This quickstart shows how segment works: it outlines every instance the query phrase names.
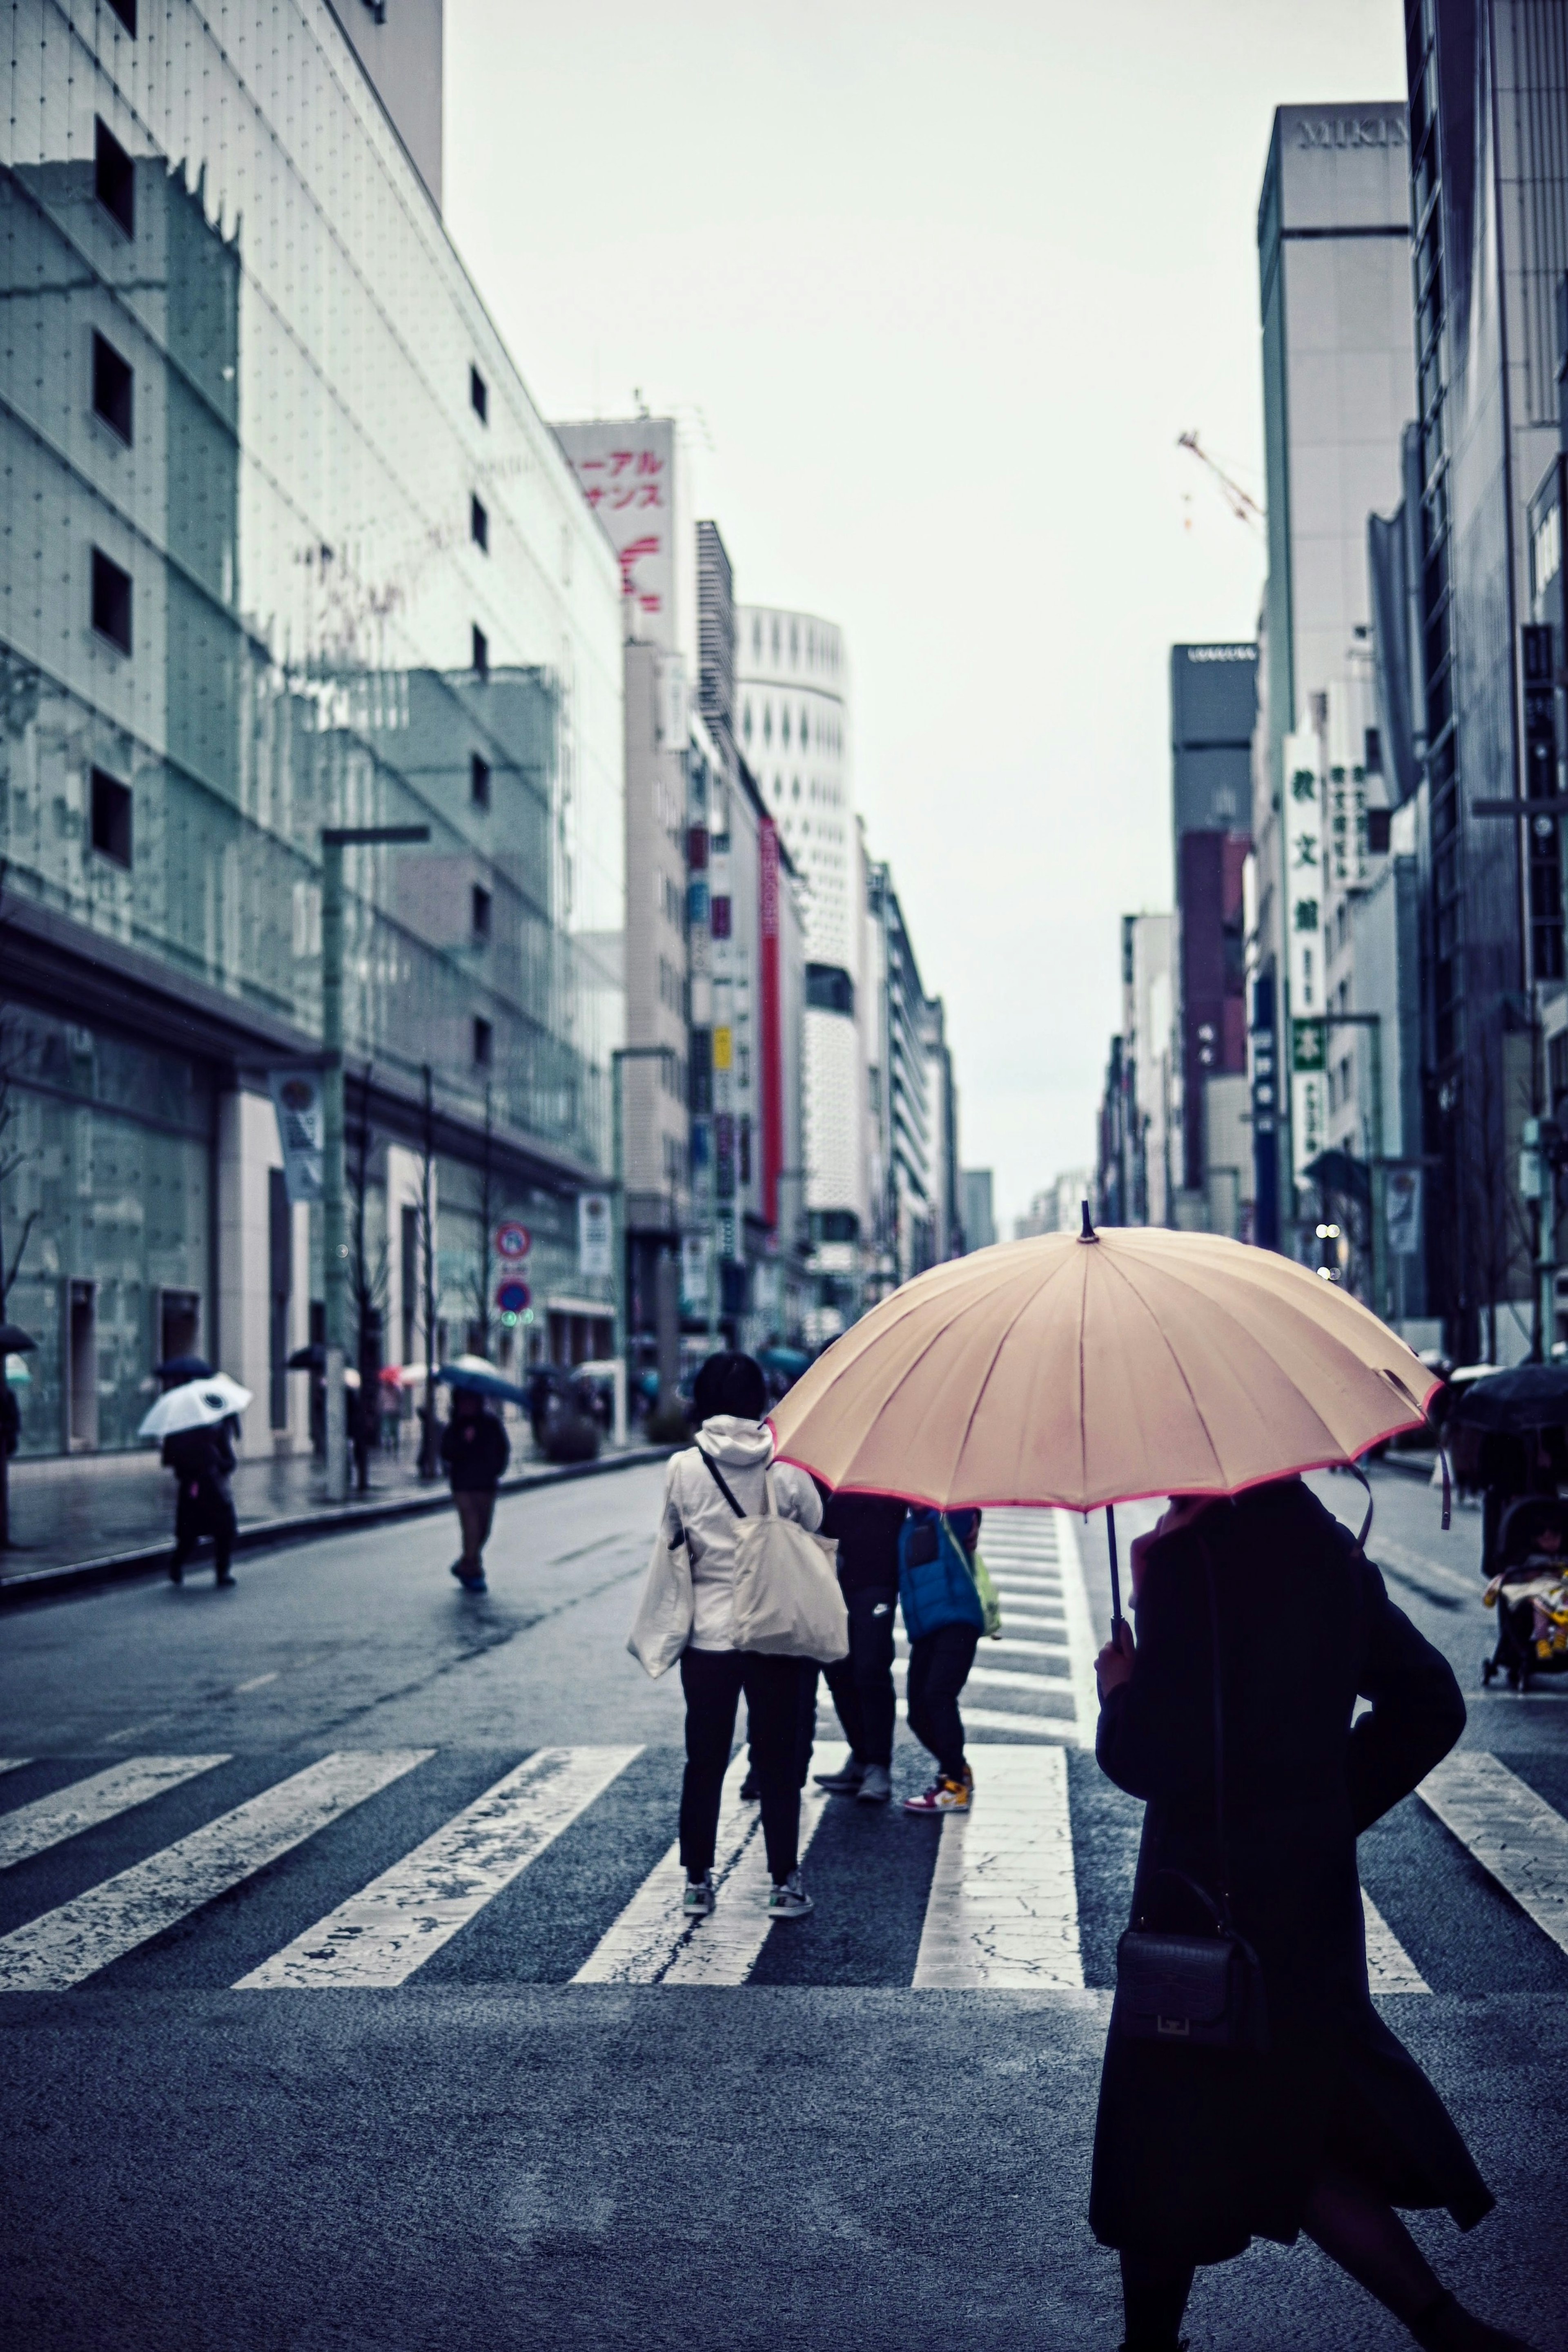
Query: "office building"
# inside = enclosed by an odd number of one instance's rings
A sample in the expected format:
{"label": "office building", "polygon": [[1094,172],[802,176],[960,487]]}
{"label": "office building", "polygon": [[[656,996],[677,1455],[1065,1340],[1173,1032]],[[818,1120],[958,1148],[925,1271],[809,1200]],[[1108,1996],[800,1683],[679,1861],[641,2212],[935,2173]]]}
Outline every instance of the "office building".
{"label": "office building", "polygon": [[[1319,1200],[1306,1171],[1326,1142],[1326,1127],[1307,1135],[1298,1110],[1325,1117],[1315,1025],[1300,1035],[1308,1061],[1295,1061],[1293,1019],[1322,1019],[1326,896],[1316,863],[1321,824],[1297,823],[1302,793],[1320,802],[1325,780],[1300,764],[1287,772],[1287,739],[1314,733],[1314,699],[1347,683],[1370,621],[1365,546],[1367,516],[1398,502],[1401,433],[1413,399],[1413,345],[1407,285],[1409,216],[1406,110],[1401,103],[1281,107],[1276,112],[1258,215],[1268,525],[1268,575],[1261,625],[1251,830],[1256,854],[1252,931],[1248,945],[1256,1238],[1315,1260]],[[1309,959],[1318,1001],[1307,1008],[1296,1001]],[[1338,765],[1366,771],[1364,743]]]}
{"label": "office building", "polygon": [[1559,454],[1559,339],[1552,306],[1568,256],[1568,8],[1528,0],[1413,0],[1406,12],[1416,366],[1406,530],[1419,616],[1424,916],[1430,971],[1426,1045],[1427,1266],[1431,1313],[1443,1315],[1450,1347],[1510,1359],[1536,1341],[1535,1285],[1528,1240],[1535,1206],[1519,1196],[1520,1143],[1524,1119],[1547,1103],[1552,1039],[1564,1024],[1561,823],[1488,809],[1561,791],[1555,681],[1535,656],[1531,570],[1550,551],[1534,547],[1530,505]]}
{"label": "office building", "polygon": [[867,976],[862,968],[861,907],[857,896],[859,851],[851,786],[847,657],[839,627],[812,614],[744,604],[735,613],[734,692],[739,745],[800,880],[806,932],[805,1157],[814,1339],[831,1338],[861,1310],[873,1213],[864,1148],[868,1054],[862,1003]]}
{"label": "office building", "polygon": [[1243,872],[1250,848],[1251,744],[1257,712],[1257,645],[1243,642],[1174,646],[1170,658],[1173,854],[1176,908],[1171,968],[1179,1068],[1172,1076],[1168,1126],[1180,1130],[1168,1150],[1167,1221],[1252,1239],[1253,1173],[1249,1103]]}
{"label": "office building", "polygon": [[[425,42],[417,91],[356,13],[354,41],[324,0],[286,0],[256,30],[197,0],[59,14],[25,0],[12,14],[8,162],[0,174],[6,303],[3,415],[7,541],[0,618],[8,720],[0,740],[6,896],[0,954],[25,1159],[6,1190],[9,1232],[34,1219],[10,1310],[38,1339],[21,1412],[26,1451],[132,1444],[151,1367],[173,1342],[199,1348],[255,1391],[247,1446],[308,1443],[307,1381],[286,1371],[321,1302],[319,1212],[289,1199],[268,1079],[320,1060],[322,827],[426,824],[426,845],[346,852],[344,996],[359,1319],[393,1358],[477,1336],[518,1351],[608,1338],[609,1285],[579,1271],[577,1197],[603,1183],[611,1154],[610,1054],[623,1034],[622,676],[618,568],[439,216],[439,8],[398,10],[395,41]],[[496,1339],[489,1206],[528,1227],[530,1306]]]}
{"label": "office building", "polygon": [[995,1223],[993,1183],[993,1171],[989,1170],[963,1170],[959,1181],[964,1244],[967,1253],[992,1246],[998,1238]]}

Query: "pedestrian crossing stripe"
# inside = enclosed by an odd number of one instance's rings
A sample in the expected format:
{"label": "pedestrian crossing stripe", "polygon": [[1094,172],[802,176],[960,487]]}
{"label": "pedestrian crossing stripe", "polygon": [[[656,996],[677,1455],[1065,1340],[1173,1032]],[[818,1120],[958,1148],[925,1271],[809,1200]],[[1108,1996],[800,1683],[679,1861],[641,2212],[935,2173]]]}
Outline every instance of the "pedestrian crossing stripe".
{"label": "pedestrian crossing stripe", "polygon": [[78,1984],[255,1874],[434,1753],[431,1748],[386,1752],[344,1751],[331,1754],[81,1895],[0,1938],[0,1991],[56,1990]]}
{"label": "pedestrian crossing stripe", "polygon": [[452,1820],[362,1890],[238,1982],[240,1990],[392,1987],[404,1981],[558,1837],[639,1753],[638,1747],[538,1749]]}
{"label": "pedestrian crossing stripe", "polygon": [[[606,1793],[643,1749],[629,1746],[539,1748],[387,1870],[239,1979],[236,1990],[391,1988],[406,1982]],[[1061,1746],[991,1742],[975,1751],[979,1790],[972,1811],[943,1819],[912,1979],[915,1989],[1077,1990],[1084,1985],[1067,1762]],[[267,1866],[430,1759],[430,1748],[380,1753],[340,1750],[0,1939],[0,1991],[59,1990],[78,1984]],[[723,1787],[715,1874],[719,1904],[708,1919],[684,1916],[678,1846],[673,1843],[604,1932],[572,1979],[580,1984],[741,1986],[752,1974],[773,1927],[766,1907],[769,1882],[758,1808],[739,1796],[747,1763],[743,1750],[731,1762]],[[1467,1750],[1437,1769],[1421,1792],[1433,1810],[1564,1949],[1568,1823],[1492,1756]],[[1378,1994],[1426,1994],[1430,1989],[1369,1896],[1363,1895],[1369,1979]],[[73,1794],[85,1822],[107,1818],[106,1772],[0,1817],[0,1832],[48,1805],[63,1843]],[[162,1778],[165,1793],[220,1759],[132,1758],[110,1769],[120,1795]],[[800,1839],[804,1857],[831,1801],[813,1782],[802,1796]],[[13,1835],[32,1854],[48,1848]]]}
{"label": "pedestrian crossing stripe", "polygon": [[226,1754],[133,1758],[0,1816],[0,1868],[10,1867],[143,1802],[186,1780],[229,1760]]}

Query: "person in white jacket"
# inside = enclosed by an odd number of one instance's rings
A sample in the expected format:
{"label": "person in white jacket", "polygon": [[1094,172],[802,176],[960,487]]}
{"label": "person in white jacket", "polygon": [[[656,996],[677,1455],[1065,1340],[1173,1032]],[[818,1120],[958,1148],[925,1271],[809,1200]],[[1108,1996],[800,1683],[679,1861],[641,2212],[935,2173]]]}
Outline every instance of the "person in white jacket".
{"label": "person in white jacket", "polygon": [[[678,1825],[686,1913],[701,1917],[714,1910],[713,1866],[724,1777],[730,1759],[739,1696],[746,1695],[752,1764],[759,1788],[762,1828],[772,1887],[768,1908],[773,1918],[799,1918],[813,1908],[799,1867],[800,1791],[796,1755],[796,1729],[801,1678],[810,1667],[795,1658],[741,1652],[735,1645],[734,1590],[737,1537],[742,1517],[761,1516],[767,1509],[765,1477],[773,1461],[772,1433],[761,1424],[768,1400],[764,1375],[754,1359],[728,1351],[709,1357],[696,1375],[693,1399],[699,1425],[695,1445],[671,1457],[663,1507],[664,1532],[673,1543],[684,1531],[691,1559],[695,1606],[692,1635],[679,1663],[686,1706],[686,1759]],[[783,1464],[772,1470],[777,1512],[813,1532],[821,1524],[821,1501],[808,1474]]]}

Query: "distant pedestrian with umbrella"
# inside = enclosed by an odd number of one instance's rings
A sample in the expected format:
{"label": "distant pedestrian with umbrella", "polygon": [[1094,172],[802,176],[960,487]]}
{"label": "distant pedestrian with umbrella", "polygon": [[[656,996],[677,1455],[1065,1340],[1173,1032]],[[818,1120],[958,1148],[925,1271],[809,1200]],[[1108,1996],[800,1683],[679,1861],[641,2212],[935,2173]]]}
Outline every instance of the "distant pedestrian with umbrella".
{"label": "distant pedestrian with umbrella", "polygon": [[141,1422],[140,1435],[162,1441],[162,1460],[177,1479],[174,1540],[168,1570],[172,1583],[182,1584],[186,1562],[201,1540],[210,1538],[214,1543],[216,1587],[225,1588],[234,1584],[231,1562],[237,1525],[230,1481],[236,1464],[233,1440],[238,1432],[238,1418],[252,1401],[251,1392],[220,1372],[177,1385],[160,1398]]}
{"label": "distant pedestrian with umbrella", "polygon": [[[1441,2286],[1393,2209],[1443,2206],[1468,2229],[1493,2202],[1437,2093],[1374,2011],[1368,1990],[1354,1840],[1454,1745],[1465,1717],[1449,1667],[1393,1605],[1362,1549],[1300,1483],[1307,1469],[1353,1465],[1382,1440],[1422,1423],[1437,1382],[1410,1349],[1354,1299],[1278,1255],[1204,1234],[1146,1228],[1096,1233],[1085,1205],[1082,1231],[998,1246],[931,1270],[875,1307],[801,1378],[770,1416],[779,1454],[834,1487],[904,1494],[947,1513],[991,1503],[1108,1509],[1113,1634],[1100,1658],[1102,1769],[1148,1803],[1131,1924],[1120,1945],[1090,2197],[1092,2228],[1123,2256],[1127,2352],[1173,2352],[1196,2265],[1234,2257],[1258,2234],[1290,2243],[1303,2228],[1434,2352],[1499,2352],[1520,2342],[1467,2314]],[[1137,1643],[1120,1613],[1113,1509],[1115,1501],[1161,1493],[1176,1497],[1154,1540],[1134,1547]],[[1373,1708],[1352,1728],[1358,1694]]]}
{"label": "distant pedestrian with umbrella", "polygon": [[452,1414],[442,1431],[439,1454],[447,1474],[462,1534],[462,1552],[451,1570],[467,1592],[483,1594],[486,1590],[483,1551],[491,1531],[498,1484],[509,1463],[510,1443],[499,1416],[487,1408],[485,1391],[487,1387],[501,1394],[521,1395],[487,1367],[457,1365],[442,1369],[438,1378],[453,1389]]}

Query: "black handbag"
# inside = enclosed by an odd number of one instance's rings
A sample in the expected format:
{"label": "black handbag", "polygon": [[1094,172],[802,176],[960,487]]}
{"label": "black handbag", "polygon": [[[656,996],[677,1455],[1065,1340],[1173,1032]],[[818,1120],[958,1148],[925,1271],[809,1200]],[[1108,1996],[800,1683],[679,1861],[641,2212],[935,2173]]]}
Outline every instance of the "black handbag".
{"label": "black handbag", "polygon": [[1220,1885],[1218,1901],[1183,1872],[1157,1873],[1184,1885],[1211,1918],[1212,1931],[1186,1934],[1150,1929],[1141,1918],[1119,1938],[1113,2030],[1126,2039],[1158,2041],[1202,2048],[1259,2051],[1269,2045],[1262,1970],[1256,1954],[1237,1929],[1231,1916],[1224,1796],[1224,1746],[1219,1628],[1212,1560],[1205,1550],[1207,1580],[1213,1652],[1214,1765]]}

